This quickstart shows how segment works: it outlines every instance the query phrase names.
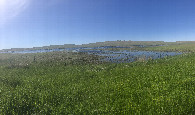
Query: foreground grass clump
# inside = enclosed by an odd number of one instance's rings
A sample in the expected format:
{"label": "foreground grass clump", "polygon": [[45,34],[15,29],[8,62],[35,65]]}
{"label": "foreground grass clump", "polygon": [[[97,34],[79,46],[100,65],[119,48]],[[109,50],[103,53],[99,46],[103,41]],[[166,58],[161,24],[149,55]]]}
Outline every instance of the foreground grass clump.
{"label": "foreground grass clump", "polygon": [[[195,114],[195,54],[189,54],[171,57],[162,59],[146,61],[147,62],[139,62],[118,64],[104,63],[98,63],[96,57],[90,56],[86,56],[85,54],[65,53],[47,53],[43,54],[10,55],[6,54],[0,55],[0,113],[3,114],[80,114]],[[21,59],[21,56],[26,58]],[[35,60],[34,57],[38,57]]]}

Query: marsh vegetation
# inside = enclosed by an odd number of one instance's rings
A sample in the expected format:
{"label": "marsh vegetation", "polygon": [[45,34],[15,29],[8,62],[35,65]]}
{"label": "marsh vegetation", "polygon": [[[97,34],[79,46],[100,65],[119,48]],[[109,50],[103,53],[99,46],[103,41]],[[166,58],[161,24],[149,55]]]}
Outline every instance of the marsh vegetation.
{"label": "marsh vegetation", "polygon": [[[4,54],[0,54],[0,114],[14,115],[17,114],[21,115],[32,114],[114,114],[180,114],[193,115],[195,112],[195,55],[193,52],[184,53],[180,55],[170,56],[165,56],[164,58],[144,60],[138,60],[128,63],[114,63],[107,61],[102,61],[103,57],[100,55],[89,54],[85,52],[71,52],[62,51],[58,52],[32,53],[22,54],[8,53]],[[161,48],[166,46],[157,46]]]}

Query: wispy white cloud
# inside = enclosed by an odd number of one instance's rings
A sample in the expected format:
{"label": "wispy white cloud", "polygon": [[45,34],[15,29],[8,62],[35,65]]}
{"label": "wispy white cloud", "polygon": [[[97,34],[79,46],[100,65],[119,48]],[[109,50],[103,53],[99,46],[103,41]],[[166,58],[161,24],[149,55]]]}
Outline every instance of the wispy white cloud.
{"label": "wispy white cloud", "polygon": [[19,14],[27,8],[31,1],[32,0],[0,0],[0,24],[4,24],[5,23],[9,20],[13,18]]}

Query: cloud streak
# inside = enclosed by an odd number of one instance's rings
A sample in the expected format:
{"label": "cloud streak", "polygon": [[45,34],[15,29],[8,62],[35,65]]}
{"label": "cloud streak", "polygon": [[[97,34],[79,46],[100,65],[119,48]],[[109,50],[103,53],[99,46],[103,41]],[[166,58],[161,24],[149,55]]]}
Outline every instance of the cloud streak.
{"label": "cloud streak", "polygon": [[9,20],[13,18],[19,14],[27,8],[31,1],[32,0],[0,0],[0,24],[4,24]]}

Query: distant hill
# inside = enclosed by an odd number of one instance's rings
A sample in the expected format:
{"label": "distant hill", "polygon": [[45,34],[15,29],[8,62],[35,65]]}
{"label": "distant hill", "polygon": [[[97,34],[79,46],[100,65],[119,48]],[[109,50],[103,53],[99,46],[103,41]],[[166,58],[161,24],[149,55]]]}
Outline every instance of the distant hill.
{"label": "distant hill", "polygon": [[156,41],[129,41],[131,40],[127,41],[118,40],[116,41],[111,41],[99,42],[86,44],[78,45],[72,44],[56,45],[45,46],[41,47],[25,48],[16,48],[6,49],[0,50],[0,52],[15,51],[33,50],[46,49],[60,49],[69,48],[86,47],[93,47],[110,46],[117,46],[130,47],[134,46],[132,47],[145,46],[156,46],[169,45],[180,44],[191,43],[195,43],[195,41],[180,41],[172,42]]}

